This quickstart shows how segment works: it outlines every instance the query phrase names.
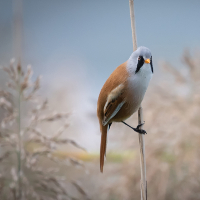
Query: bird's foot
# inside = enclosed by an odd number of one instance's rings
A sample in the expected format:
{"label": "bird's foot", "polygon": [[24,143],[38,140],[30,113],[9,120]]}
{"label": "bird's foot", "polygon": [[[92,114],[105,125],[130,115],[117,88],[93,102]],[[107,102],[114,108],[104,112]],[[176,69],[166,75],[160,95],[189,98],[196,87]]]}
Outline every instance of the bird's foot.
{"label": "bird's foot", "polygon": [[140,124],[133,130],[139,133],[140,134],[146,134],[148,133],[144,130],[139,128],[143,125],[145,124],[143,123],[141,124]]}
{"label": "bird's foot", "polygon": [[136,132],[138,132],[140,134],[146,134],[148,133],[144,130],[139,128],[143,125],[145,124],[143,123],[138,125],[136,128],[132,127],[126,123],[122,121],[122,123],[123,123],[132,129]]}
{"label": "bird's foot", "polygon": [[138,129],[145,124],[145,122],[140,124],[135,128]]}

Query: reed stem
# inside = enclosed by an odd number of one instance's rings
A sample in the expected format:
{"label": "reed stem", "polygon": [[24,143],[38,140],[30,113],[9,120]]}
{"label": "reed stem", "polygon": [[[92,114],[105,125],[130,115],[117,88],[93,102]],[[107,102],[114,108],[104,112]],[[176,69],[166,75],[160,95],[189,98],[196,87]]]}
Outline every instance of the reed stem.
{"label": "reed stem", "polygon": [[18,130],[18,150],[17,154],[18,160],[18,190],[19,200],[21,200],[22,194],[22,182],[21,177],[22,173],[21,160],[21,141],[22,143],[21,138],[21,67],[19,63],[18,70],[18,114],[17,118]]}
{"label": "reed stem", "polygon": [[[142,134],[138,134],[139,138],[140,152],[140,159],[141,177],[141,200],[147,200],[147,189],[146,172],[146,167],[145,150],[145,142],[144,135]],[[134,52],[137,48],[136,32],[135,25],[134,7],[134,0],[129,0],[130,14],[131,22],[132,34],[133,46],[133,50]],[[141,104],[140,107],[138,111],[138,124],[142,124],[143,122],[143,110]],[[140,128],[141,130],[143,126],[141,126]]]}

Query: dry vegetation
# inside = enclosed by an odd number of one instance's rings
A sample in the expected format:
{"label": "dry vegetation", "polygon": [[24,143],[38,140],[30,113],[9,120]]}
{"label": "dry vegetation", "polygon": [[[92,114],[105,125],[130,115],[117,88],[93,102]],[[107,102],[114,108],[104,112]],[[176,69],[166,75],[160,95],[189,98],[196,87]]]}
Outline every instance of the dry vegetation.
{"label": "dry vegetation", "polygon": [[46,100],[42,102],[37,94],[37,92],[40,87],[40,77],[37,78],[35,82],[31,82],[32,71],[31,66],[28,66],[25,73],[19,63],[16,67],[14,61],[11,62],[9,67],[2,67],[1,73],[7,74],[9,80],[6,87],[0,90],[0,138],[0,165],[0,199],[5,200],[10,199],[8,200],[16,199],[14,200],[28,199],[47,200],[56,199],[60,200],[65,199],[73,200],[80,199],[88,199],[87,195],[79,183],[65,176],[65,173],[59,171],[64,165],[66,172],[70,167],[77,166],[84,168],[83,162],[71,157],[60,158],[55,154],[60,145],[65,144],[65,145],[70,144],[82,150],[85,150],[73,140],[61,137],[68,127],[69,126],[69,122],[70,113],[57,113],[51,111]]}

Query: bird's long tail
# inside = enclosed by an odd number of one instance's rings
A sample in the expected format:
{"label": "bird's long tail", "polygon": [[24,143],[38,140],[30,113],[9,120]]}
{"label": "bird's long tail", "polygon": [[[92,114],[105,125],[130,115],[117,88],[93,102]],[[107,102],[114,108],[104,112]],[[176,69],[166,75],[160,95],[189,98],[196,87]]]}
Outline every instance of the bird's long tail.
{"label": "bird's long tail", "polygon": [[103,172],[104,160],[105,156],[106,158],[106,154],[107,138],[107,131],[108,125],[104,126],[102,126],[101,133],[101,139],[100,154],[100,171]]}

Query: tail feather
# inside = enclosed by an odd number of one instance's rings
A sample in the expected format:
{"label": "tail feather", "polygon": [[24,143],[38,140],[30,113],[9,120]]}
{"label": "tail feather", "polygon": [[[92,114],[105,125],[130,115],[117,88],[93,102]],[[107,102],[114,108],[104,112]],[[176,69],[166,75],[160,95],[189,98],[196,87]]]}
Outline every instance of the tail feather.
{"label": "tail feather", "polygon": [[108,125],[102,127],[101,139],[100,154],[100,170],[103,174],[104,159],[106,155],[107,138]]}

